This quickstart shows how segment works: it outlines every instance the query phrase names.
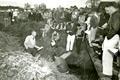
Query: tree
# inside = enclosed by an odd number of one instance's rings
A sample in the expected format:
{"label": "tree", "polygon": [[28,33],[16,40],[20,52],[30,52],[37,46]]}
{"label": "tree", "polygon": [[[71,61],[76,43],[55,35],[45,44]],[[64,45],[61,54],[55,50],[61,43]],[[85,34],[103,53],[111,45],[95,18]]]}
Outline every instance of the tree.
{"label": "tree", "polygon": [[40,10],[39,5],[38,4],[34,4],[34,7],[36,11]]}
{"label": "tree", "polygon": [[25,9],[27,10],[31,8],[31,5],[28,3],[27,2],[24,6],[24,10]]}
{"label": "tree", "polygon": [[40,4],[34,4],[34,7],[36,11],[45,11],[46,9],[46,4],[42,3]]}
{"label": "tree", "polygon": [[47,9],[46,8],[46,4],[42,3],[38,6],[43,10]]}

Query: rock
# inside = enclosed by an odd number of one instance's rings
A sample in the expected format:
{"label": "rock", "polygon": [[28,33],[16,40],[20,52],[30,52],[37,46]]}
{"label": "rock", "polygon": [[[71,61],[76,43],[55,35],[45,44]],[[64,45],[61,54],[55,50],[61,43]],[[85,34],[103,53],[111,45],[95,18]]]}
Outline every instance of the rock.
{"label": "rock", "polygon": [[56,59],[55,62],[57,66],[58,71],[61,71],[59,72],[64,73],[68,71],[69,70],[68,66],[66,62],[63,58],[59,57],[54,58]]}
{"label": "rock", "polygon": [[8,77],[12,77],[19,72],[14,68],[10,68],[12,69],[8,70],[7,75]]}
{"label": "rock", "polygon": [[70,52],[66,53],[65,53],[60,56],[61,58],[65,59],[69,57],[72,53]]}
{"label": "rock", "polygon": [[2,65],[1,63],[0,69],[1,69],[5,68],[6,64],[4,62]]}

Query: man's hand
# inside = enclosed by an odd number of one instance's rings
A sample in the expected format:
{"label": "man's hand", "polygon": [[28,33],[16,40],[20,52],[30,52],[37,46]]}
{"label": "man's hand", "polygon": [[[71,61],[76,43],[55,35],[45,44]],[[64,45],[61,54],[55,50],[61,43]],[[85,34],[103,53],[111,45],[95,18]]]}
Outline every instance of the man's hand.
{"label": "man's hand", "polygon": [[98,27],[98,28],[103,30],[105,28],[101,27]]}
{"label": "man's hand", "polygon": [[68,34],[70,31],[67,31]]}
{"label": "man's hand", "polygon": [[28,46],[26,45],[24,45],[26,50],[27,48],[28,50]]}
{"label": "man's hand", "polygon": [[38,51],[44,48],[43,47],[42,45],[41,47],[37,48]]}
{"label": "man's hand", "polygon": [[102,24],[102,28],[104,29],[107,28],[107,24],[106,22],[103,26]]}
{"label": "man's hand", "polygon": [[118,51],[118,49],[110,49],[112,50],[108,49],[108,52],[112,55],[114,56],[114,54],[115,56]]}

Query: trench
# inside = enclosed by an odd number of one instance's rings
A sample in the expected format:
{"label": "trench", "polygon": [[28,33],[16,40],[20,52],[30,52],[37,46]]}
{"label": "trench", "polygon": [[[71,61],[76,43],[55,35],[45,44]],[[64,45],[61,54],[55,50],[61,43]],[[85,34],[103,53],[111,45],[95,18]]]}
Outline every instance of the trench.
{"label": "trench", "polygon": [[89,50],[86,49],[88,49],[87,46],[89,46],[85,44],[88,44],[84,41],[83,41],[80,48],[80,53],[79,54],[75,53],[75,50],[74,53],[72,55],[67,58],[67,60],[66,60],[70,69],[70,74],[74,74],[75,75],[81,80],[98,80],[99,77],[95,68],[94,63],[93,63],[91,58],[90,55]]}

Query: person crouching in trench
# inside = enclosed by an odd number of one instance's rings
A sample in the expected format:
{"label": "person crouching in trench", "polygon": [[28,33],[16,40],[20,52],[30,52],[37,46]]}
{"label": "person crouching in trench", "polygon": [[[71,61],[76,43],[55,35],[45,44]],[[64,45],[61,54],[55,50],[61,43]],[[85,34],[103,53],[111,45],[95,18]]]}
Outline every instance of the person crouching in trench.
{"label": "person crouching in trench", "polygon": [[36,31],[32,31],[31,34],[32,35],[28,35],[25,40],[24,43],[25,48],[28,53],[33,54],[31,55],[35,57],[37,52],[41,50],[43,47],[42,46],[40,47],[36,45],[36,39],[35,38],[37,34]]}

